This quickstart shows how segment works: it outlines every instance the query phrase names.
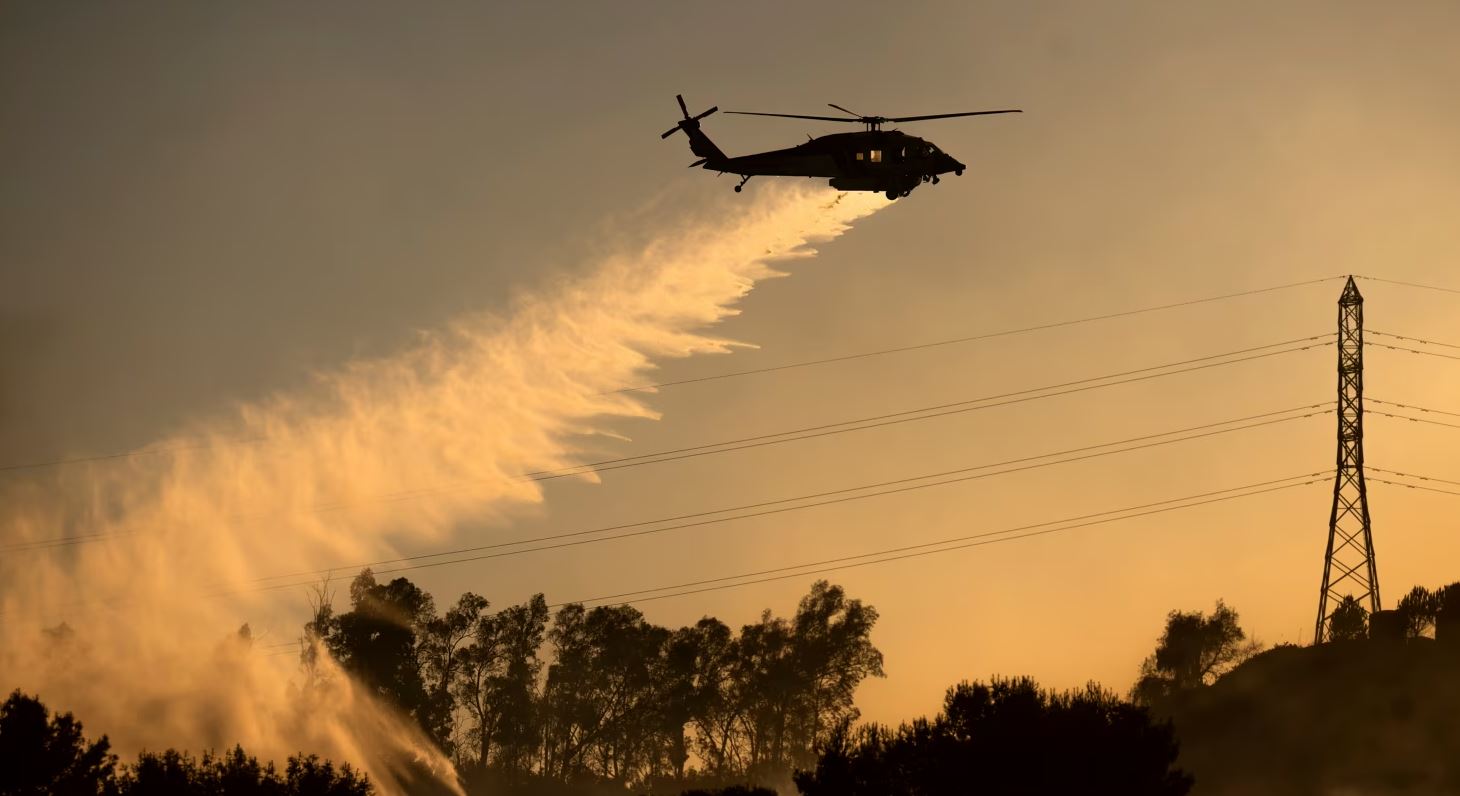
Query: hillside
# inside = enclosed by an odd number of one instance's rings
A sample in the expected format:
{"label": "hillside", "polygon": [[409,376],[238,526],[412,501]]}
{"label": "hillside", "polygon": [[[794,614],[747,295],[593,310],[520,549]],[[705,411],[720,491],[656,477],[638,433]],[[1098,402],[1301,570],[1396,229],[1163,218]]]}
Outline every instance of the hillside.
{"label": "hillside", "polygon": [[1182,748],[1179,765],[1196,776],[1196,796],[1225,796],[1229,794],[1421,794],[1460,793],[1460,661],[1460,649],[1419,638],[1405,643],[1351,642],[1312,647],[1283,646],[1254,657],[1212,685],[1177,697],[1164,710],[1174,722]]}

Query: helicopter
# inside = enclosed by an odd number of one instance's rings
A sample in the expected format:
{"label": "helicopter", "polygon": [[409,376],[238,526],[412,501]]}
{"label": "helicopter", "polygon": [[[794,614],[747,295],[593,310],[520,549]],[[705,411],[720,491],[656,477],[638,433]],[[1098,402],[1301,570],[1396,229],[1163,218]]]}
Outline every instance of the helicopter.
{"label": "helicopter", "polygon": [[733,188],[738,194],[752,176],[798,176],[811,178],[828,177],[830,186],[839,190],[883,192],[889,200],[908,196],[920,183],[938,183],[942,174],[962,175],[966,166],[930,142],[895,129],[883,130],[885,124],[970,116],[1021,113],[1020,108],[901,117],[863,116],[833,103],[827,105],[847,116],[826,116],[734,111],[724,113],[864,124],[864,131],[824,135],[790,148],[733,157],[727,156],[700,128],[700,121],[719,110],[717,106],[691,117],[682,95],[675,95],[684,118],[660,137],[665,140],[679,130],[688,136],[692,153],[700,158],[689,167],[701,166],[706,170],[739,175],[742,180]]}

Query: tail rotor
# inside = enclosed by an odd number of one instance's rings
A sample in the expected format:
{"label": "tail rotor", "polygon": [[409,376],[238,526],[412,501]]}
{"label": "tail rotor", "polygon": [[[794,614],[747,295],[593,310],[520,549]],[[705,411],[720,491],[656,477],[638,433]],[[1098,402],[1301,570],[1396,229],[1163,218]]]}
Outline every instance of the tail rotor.
{"label": "tail rotor", "polygon": [[700,120],[718,111],[717,105],[708,110],[692,117],[688,112],[686,104],[683,99],[682,95],[675,95],[684,117],[676,126],[661,134],[661,139],[666,139],[677,131],[683,130],[689,136],[692,130],[698,131]]}

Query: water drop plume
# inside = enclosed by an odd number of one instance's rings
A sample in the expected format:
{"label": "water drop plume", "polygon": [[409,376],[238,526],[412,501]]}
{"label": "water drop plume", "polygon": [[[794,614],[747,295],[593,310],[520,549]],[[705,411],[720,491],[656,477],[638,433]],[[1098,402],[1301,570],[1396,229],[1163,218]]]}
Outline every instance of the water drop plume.
{"label": "water drop plume", "polygon": [[[612,434],[617,419],[655,416],[644,393],[615,391],[647,380],[655,360],[729,350],[732,342],[707,334],[759,280],[775,275],[776,261],[810,254],[807,243],[837,237],[854,221],[887,204],[875,195],[791,189],[760,192],[755,202],[675,229],[630,252],[606,256],[515,301],[507,312],[459,317],[386,357],[349,362],[296,389],[213,413],[149,447],[165,451],[0,482],[0,486],[0,689],[23,688],[82,718],[91,734],[107,733],[122,754],[171,746],[196,750],[243,744],[251,753],[278,760],[304,749],[366,769],[386,793],[402,791],[407,770],[428,769],[453,782],[451,766],[411,722],[368,696],[325,660],[309,679],[296,656],[265,651],[297,636],[308,606],[298,591],[262,592],[236,588],[264,576],[375,558],[442,540],[469,523],[487,523],[513,507],[542,499],[538,485],[513,476],[571,465],[593,433]],[[236,632],[244,622],[277,628],[270,644],[242,642]],[[48,547],[45,539],[100,535],[85,543]],[[391,499],[421,491],[427,499]]]}

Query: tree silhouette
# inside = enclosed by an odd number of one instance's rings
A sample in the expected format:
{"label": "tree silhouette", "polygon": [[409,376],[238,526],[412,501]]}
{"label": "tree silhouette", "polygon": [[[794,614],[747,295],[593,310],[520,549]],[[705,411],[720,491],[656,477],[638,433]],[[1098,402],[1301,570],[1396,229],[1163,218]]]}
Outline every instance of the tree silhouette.
{"label": "tree silhouette", "polygon": [[884,677],[882,654],[870,643],[870,632],[878,617],[876,610],[858,600],[848,599],[843,589],[823,580],[815,583],[809,594],[801,600],[794,622],[793,640],[797,670],[804,679],[803,691],[806,701],[798,716],[800,749],[810,750],[824,742],[833,728],[856,720],[860,715],[854,704],[855,689],[866,677]]}
{"label": "tree silhouette", "polygon": [[418,633],[424,633],[436,618],[433,598],[403,577],[378,585],[371,570],[365,568],[350,585],[351,611],[327,617],[323,627],[316,629],[332,656],[370,693],[414,718],[435,738],[441,738],[443,717],[433,711],[424,676],[425,656],[417,647]]}
{"label": "tree silhouette", "polygon": [[9,796],[90,796],[101,793],[114,776],[116,757],[109,752],[109,742],[105,736],[93,743],[84,738],[82,724],[69,713],[52,715],[40,701],[17,690],[0,706],[0,793]]}
{"label": "tree silhouette", "polygon": [[326,650],[363,689],[414,718],[457,765],[471,791],[562,785],[658,790],[784,779],[795,765],[809,765],[834,728],[858,717],[853,695],[865,677],[882,675],[882,655],[869,640],[878,612],[825,581],[815,582],[790,619],[769,612],[737,633],[713,617],[676,630],[650,624],[634,607],[564,605],[550,618],[544,596],[492,614],[486,600],[469,592],[438,616],[432,597],[402,577],[383,584],[366,568],[350,583],[351,610],[337,614],[325,585],[315,590],[313,619],[305,625],[301,660],[307,688],[330,671],[317,657]]}
{"label": "tree silhouette", "polygon": [[456,704],[452,690],[458,679],[459,672],[468,664],[470,641],[489,606],[487,599],[466,591],[455,604],[441,617],[425,616],[418,643],[418,659],[421,663],[421,675],[425,698],[420,714],[422,724],[446,755],[454,754],[454,731]]}
{"label": "tree silhouette", "polygon": [[474,764],[481,768],[493,766],[511,777],[529,770],[539,739],[537,709],[537,684],[543,664],[540,655],[549,614],[544,596],[539,593],[526,604],[510,607],[496,614],[480,614],[473,625],[470,642],[464,649],[452,692],[467,719],[467,737],[475,754]]}
{"label": "tree silhouette", "polygon": [[126,768],[116,782],[116,796],[369,796],[375,791],[369,780],[346,764],[338,767],[313,755],[289,757],[284,773],[278,772],[272,763],[263,764],[237,746],[219,757],[206,753],[199,759],[173,749],[157,753],[142,753],[136,763]]}
{"label": "tree silhouette", "polygon": [[629,606],[601,606],[589,610],[575,604],[560,608],[549,635],[555,661],[549,668],[544,692],[546,764],[550,773],[567,780],[587,776],[628,782],[645,774],[646,747],[651,735],[653,665],[670,632],[645,621],[639,611]]}
{"label": "tree silhouette", "polygon": [[682,633],[692,636],[692,641],[680,640],[694,647],[694,687],[689,696],[691,702],[690,721],[693,732],[693,748],[711,776],[730,776],[742,770],[737,741],[740,736],[741,712],[735,685],[739,645],[732,630],[718,619],[704,617],[692,628],[686,628]]}
{"label": "tree silhouette", "polygon": [[932,720],[917,720],[894,729],[873,725],[853,730],[845,722],[832,732],[814,769],[796,774],[795,781],[804,796],[959,796],[982,793],[1033,796],[1080,793],[1109,793],[1130,796],[1179,796],[1190,791],[1191,778],[1173,767],[1178,749],[1170,725],[1152,723],[1147,711],[1092,684],[1080,690],[1058,694],[1040,689],[1031,679],[1021,679],[959,684],[947,692],[942,712]]}
{"label": "tree silhouette", "polygon": [[1345,641],[1367,639],[1368,619],[1368,612],[1352,595],[1343,598],[1333,612],[1329,620],[1329,638],[1333,641]]}
{"label": "tree silhouette", "polygon": [[139,755],[137,761],[117,771],[117,758],[110,753],[106,737],[92,744],[83,737],[81,724],[70,713],[51,715],[39,700],[15,691],[0,708],[0,796],[370,796],[374,789],[367,777],[345,764],[338,767],[313,755],[289,757],[284,773],[278,772],[272,763],[262,764],[239,746],[218,757],[206,752],[200,759],[173,749]]}
{"label": "tree silhouette", "polygon": [[[1443,621],[1447,624],[1452,635],[1457,631],[1456,625],[1460,625],[1460,581],[1436,590],[1434,597],[1436,610],[1435,618],[1436,622],[1436,635],[1438,640],[1440,636],[1439,624]],[[1450,638],[1446,639],[1453,642],[1455,638]]]}
{"label": "tree silhouette", "polygon": [[815,758],[814,750],[827,739],[834,728],[858,717],[852,699],[856,687],[868,676],[883,676],[882,655],[870,642],[870,633],[878,617],[876,610],[846,596],[844,590],[823,580],[815,582],[791,620],[776,618],[767,610],[757,624],[744,626],[737,642],[730,699],[739,714],[738,753],[746,771],[759,776],[793,767],[809,765]]}
{"label": "tree silhouette", "polygon": [[1151,705],[1174,693],[1210,684],[1225,672],[1260,651],[1261,645],[1254,641],[1247,644],[1247,636],[1240,626],[1238,614],[1219,599],[1210,617],[1199,611],[1191,612],[1172,611],[1168,615],[1164,631],[1153,654],[1143,662],[1139,679],[1132,691],[1132,697],[1138,702]]}
{"label": "tree silhouette", "polygon": [[1406,638],[1420,638],[1428,631],[1433,629],[1439,607],[1439,594],[1433,594],[1422,586],[1416,586],[1401,599],[1396,608],[1403,621]]}

